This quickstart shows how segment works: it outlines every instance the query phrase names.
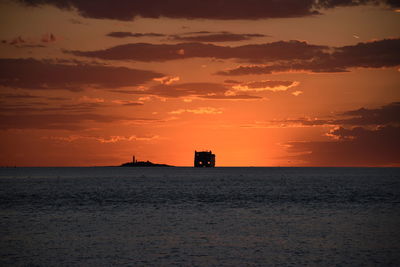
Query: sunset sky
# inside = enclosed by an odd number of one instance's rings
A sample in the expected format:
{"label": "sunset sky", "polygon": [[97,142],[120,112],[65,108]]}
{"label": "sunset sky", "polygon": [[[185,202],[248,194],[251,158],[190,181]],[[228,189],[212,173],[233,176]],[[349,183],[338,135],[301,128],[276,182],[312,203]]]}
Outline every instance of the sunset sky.
{"label": "sunset sky", "polygon": [[400,1],[396,0],[178,0],[123,0],[119,1],[57,0],[0,0],[0,166],[84,166],[117,165],[131,160],[133,154],[137,159],[180,166],[193,166],[194,150],[212,150],[216,155],[216,166],[400,166]]}

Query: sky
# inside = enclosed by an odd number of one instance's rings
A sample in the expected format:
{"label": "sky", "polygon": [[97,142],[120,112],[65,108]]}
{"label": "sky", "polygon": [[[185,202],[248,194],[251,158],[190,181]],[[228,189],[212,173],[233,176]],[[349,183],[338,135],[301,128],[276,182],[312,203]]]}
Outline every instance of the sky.
{"label": "sky", "polygon": [[130,161],[134,154],[137,160],[181,166],[193,166],[194,151],[210,150],[216,153],[216,166],[400,166],[400,0],[171,0],[121,1],[51,0],[0,0],[0,166],[111,166]]}

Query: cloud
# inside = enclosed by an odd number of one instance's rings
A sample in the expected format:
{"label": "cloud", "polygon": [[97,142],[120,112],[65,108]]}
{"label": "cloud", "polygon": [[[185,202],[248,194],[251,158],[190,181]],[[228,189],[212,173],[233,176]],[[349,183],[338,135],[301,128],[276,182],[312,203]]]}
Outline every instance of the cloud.
{"label": "cloud", "polygon": [[180,80],[180,77],[176,76],[166,76],[164,77],[152,79],[159,82],[162,84],[170,85],[171,84],[175,82]]}
{"label": "cloud", "polygon": [[11,93],[7,94],[2,94],[1,93],[0,98],[17,99],[33,99],[42,98],[39,96],[33,95],[25,93]]}
{"label": "cloud", "polygon": [[15,114],[0,114],[0,130],[11,129],[43,129],[66,130],[79,130],[89,128],[87,124],[88,122],[97,123],[106,123],[117,122],[123,120],[134,120],[133,118],[112,116],[113,115],[103,115],[90,113],[70,114],[72,113],[46,114],[40,114],[20,113]]}
{"label": "cloud", "polygon": [[240,94],[236,94],[234,95],[209,95],[201,96],[199,97],[205,99],[224,100],[254,100],[261,99],[263,98],[259,96]]}
{"label": "cloud", "polygon": [[187,113],[191,113],[199,115],[200,114],[220,114],[222,113],[222,109],[221,108],[207,107],[199,107],[201,108],[191,109],[181,109],[169,112],[171,114],[177,115],[178,114]]}
{"label": "cloud", "polygon": [[[399,166],[400,162],[400,125],[400,102],[394,102],[378,108],[369,109],[365,108],[343,112],[338,114],[332,119],[308,119],[288,120],[284,123],[291,124],[289,123],[309,126],[324,125],[336,126],[325,135],[332,139],[331,141],[315,142],[316,141],[288,142],[288,152],[296,154],[291,159],[303,161],[306,165],[327,166],[376,166],[395,165]],[[348,118],[341,118],[344,116]]]}
{"label": "cloud", "polygon": [[356,125],[386,125],[391,124],[396,125],[400,125],[400,102],[394,102],[389,104],[388,104],[379,108],[372,109],[362,108],[357,110],[347,111],[341,114],[347,116],[351,116],[351,118],[345,119],[339,119],[335,122],[339,124]]}
{"label": "cloud", "polygon": [[222,84],[214,83],[183,83],[181,84],[176,84],[168,85],[164,84],[153,86],[144,92],[142,90],[141,94],[145,93],[155,95],[162,97],[187,97],[189,96],[206,99],[233,100],[242,100],[261,99],[261,97],[242,94],[237,94],[231,91],[231,88],[226,86]]}
{"label": "cloud", "polygon": [[[42,99],[44,99],[56,101],[60,101],[69,100],[69,98],[59,97],[47,97],[43,96],[33,95],[26,93],[7,93],[5,94],[0,94],[0,100],[1,98],[5,99],[22,100]],[[47,102],[46,103],[47,105]]]}
{"label": "cloud", "polygon": [[[98,101],[94,98],[82,98],[84,102],[80,101],[75,104],[59,104],[56,106],[51,106],[48,102],[40,103],[1,103],[0,110],[0,130],[17,129],[40,129],[67,130],[71,131],[89,129],[93,127],[93,124],[112,123],[124,122],[125,123],[147,123],[157,121],[150,118],[146,118],[104,114],[98,113],[99,108],[111,106]],[[130,100],[121,104],[129,104]]]}
{"label": "cloud", "polygon": [[100,98],[92,98],[87,96],[83,96],[78,99],[78,102],[87,103],[104,103],[105,101],[104,99]]}
{"label": "cloud", "polygon": [[270,37],[267,35],[250,33],[252,34],[238,34],[225,31],[219,32],[212,32],[204,31],[194,32],[190,32],[179,34],[169,35],[158,33],[135,33],[123,31],[118,31],[114,32],[109,32],[106,36],[117,38],[124,38],[133,37],[137,38],[144,37],[166,37],[170,40],[182,42],[223,42],[238,41],[249,40],[255,38],[266,37]]}
{"label": "cloud", "polygon": [[104,103],[94,102],[83,102],[75,104],[63,104],[55,106],[50,106],[48,102],[31,102],[27,103],[1,103],[0,113],[21,114],[31,113],[56,112],[80,113],[85,112],[91,112],[101,107],[105,107]]}
{"label": "cloud", "polygon": [[267,35],[259,34],[238,34],[227,32],[222,32],[214,33],[204,32],[208,34],[205,34],[201,31],[200,34],[196,34],[192,35],[190,32],[190,35],[186,34],[182,35],[176,35],[170,36],[170,39],[177,41],[194,42],[227,42],[238,41],[249,40],[255,38],[263,37],[267,37]]}
{"label": "cloud", "polygon": [[299,82],[293,81],[287,81],[269,80],[265,80],[263,81],[256,81],[244,83],[236,85],[235,84],[232,88],[238,91],[249,92],[255,92],[270,91],[274,92],[281,91],[285,91],[292,87],[299,85]]}
{"label": "cloud", "polygon": [[152,71],[132,69],[123,67],[115,67],[99,65],[90,65],[82,63],[74,64],[61,64],[57,62],[47,60],[25,59],[10,59],[2,58],[0,61],[0,85],[14,88],[33,89],[60,89],[72,91],[83,91],[86,87],[107,88],[116,88],[130,86],[135,86],[150,81],[155,78],[165,76]]}
{"label": "cloud", "polygon": [[291,94],[295,96],[299,96],[299,95],[303,94],[303,91],[298,90],[291,93]]}
{"label": "cloud", "polygon": [[315,53],[308,58],[300,60],[294,58],[289,60],[265,65],[242,66],[232,69],[219,72],[216,74],[232,76],[239,75],[262,74],[270,74],[274,72],[305,71],[318,73],[323,72],[346,72],[353,68],[371,68],[394,67],[400,65],[400,39],[384,39],[365,43],[361,43],[351,46],[346,46],[335,48],[331,48],[332,52]]}
{"label": "cloud", "polygon": [[114,136],[104,137],[94,136],[72,135],[66,136],[68,137],[54,136],[45,137],[42,139],[48,139],[66,142],[74,142],[80,140],[94,140],[101,143],[116,143],[120,142],[147,141],[152,141],[160,139],[160,136],[156,135],[146,137],[146,136],[141,137],[139,136],[134,135],[128,136]]}
{"label": "cloud", "polygon": [[224,83],[231,84],[239,84],[242,82],[235,80],[228,80],[230,79],[226,80],[225,79]]}
{"label": "cloud", "polygon": [[123,32],[111,32],[107,34],[107,36],[117,38],[135,37],[161,37],[165,36],[165,34],[155,33],[141,33]]}
{"label": "cloud", "polygon": [[160,0],[135,1],[129,0],[120,0],[117,5],[111,0],[94,1],[78,0],[13,0],[26,5],[33,6],[53,5],[61,9],[76,10],[81,16],[90,18],[103,19],[111,19],[127,21],[137,17],[152,18],[168,17],[173,18],[200,19],[218,19],[222,20],[231,19],[249,19],[286,18],[301,17],[321,14],[318,10],[340,6],[351,6],[380,3],[392,7],[400,7],[399,1],[391,0],[342,0],[338,1],[332,0],[252,0],[250,4],[247,0],[204,0],[200,1],[172,0],[168,1]]}
{"label": "cloud", "polygon": [[110,101],[113,103],[125,106],[142,106],[143,104],[143,102],[136,101],[124,100],[112,100],[114,101]]}
{"label": "cloud", "polygon": [[153,86],[146,90],[145,93],[165,97],[175,97],[196,96],[204,96],[213,94],[216,95],[222,95],[230,89],[221,84],[215,83],[182,83],[180,84],[170,84],[172,85],[162,84]]}
{"label": "cloud", "polygon": [[232,90],[232,88],[223,84],[215,83],[198,82],[190,83],[180,83],[175,84],[167,83],[165,82],[170,80],[166,78],[164,80],[163,78],[159,80],[163,84],[156,85],[140,90],[113,90],[113,92],[117,92],[126,94],[130,94],[147,95],[154,96],[160,98],[178,98],[182,97],[188,100],[188,97],[193,98],[207,99],[214,100],[251,100],[262,99],[262,97],[238,93]]}
{"label": "cloud", "polygon": [[388,126],[384,126],[373,130],[366,129],[361,127],[357,127],[349,129],[340,127],[330,132],[331,136],[335,137],[336,141],[314,142],[291,142],[287,144],[289,145],[288,152],[298,154],[290,158],[302,161],[308,165],[325,166],[399,166],[400,162],[400,127]]}
{"label": "cloud", "polygon": [[283,126],[288,125],[296,125],[294,126],[302,125],[307,126],[330,125],[362,126],[380,126],[387,125],[400,126],[400,102],[394,102],[378,108],[374,108],[370,109],[366,108],[362,108],[355,110],[348,111],[341,113],[335,114],[334,118],[328,118],[324,119],[312,118],[314,119],[307,118],[291,119],[272,122],[277,123]]}
{"label": "cloud", "polygon": [[348,6],[356,6],[366,4],[378,5],[380,4],[389,6],[394,8],[400,6],[400,3],[396,0],[320,0],[316,1],[316,7],[323,8],[331,8],[338,7],[343,6],[341,7]]}
{"label": "cloud", "polygon": [[302,60],[311,59],[317,56],[323,56],[325,51],[328,47],[324,46],[314,45],[301,41],[291,40],[293,41],[281,41],[263,44],[257,44],[238,46],[234,47],[200,43],[159,44],[139,43],[124,44],[112,47],[107,49],[94,51],[64,51],[77,56],[97,58],[109,60],[133,60],[147,62],[151,62],[156,61],[160,62],[172,60],[191,58],[205,58],[228,59],[236,59],[251,62],[266,62],[286,60]]}

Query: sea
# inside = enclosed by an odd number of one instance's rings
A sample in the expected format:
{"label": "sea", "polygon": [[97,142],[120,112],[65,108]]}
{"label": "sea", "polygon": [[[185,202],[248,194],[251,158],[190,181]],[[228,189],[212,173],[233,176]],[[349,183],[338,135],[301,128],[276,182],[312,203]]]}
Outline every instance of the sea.
{"label": "sea", "polygon": [[18,168],[0,168],[0,266],[278,266],[400,266],[400,168],[283,168],[233,167],[199,168],[177,167],[100,167]]}

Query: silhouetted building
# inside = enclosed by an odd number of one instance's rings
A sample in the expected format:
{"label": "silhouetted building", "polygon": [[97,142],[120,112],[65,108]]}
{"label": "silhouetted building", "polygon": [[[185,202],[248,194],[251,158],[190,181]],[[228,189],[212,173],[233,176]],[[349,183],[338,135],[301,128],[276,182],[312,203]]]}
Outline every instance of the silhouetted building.
{"label": "silhouetted building", "polygon": [[194,166],[195,167],[215,167],[215,154],[211,154],[213,153],[210,151],[201,151],[199,152],[195,151]]}

